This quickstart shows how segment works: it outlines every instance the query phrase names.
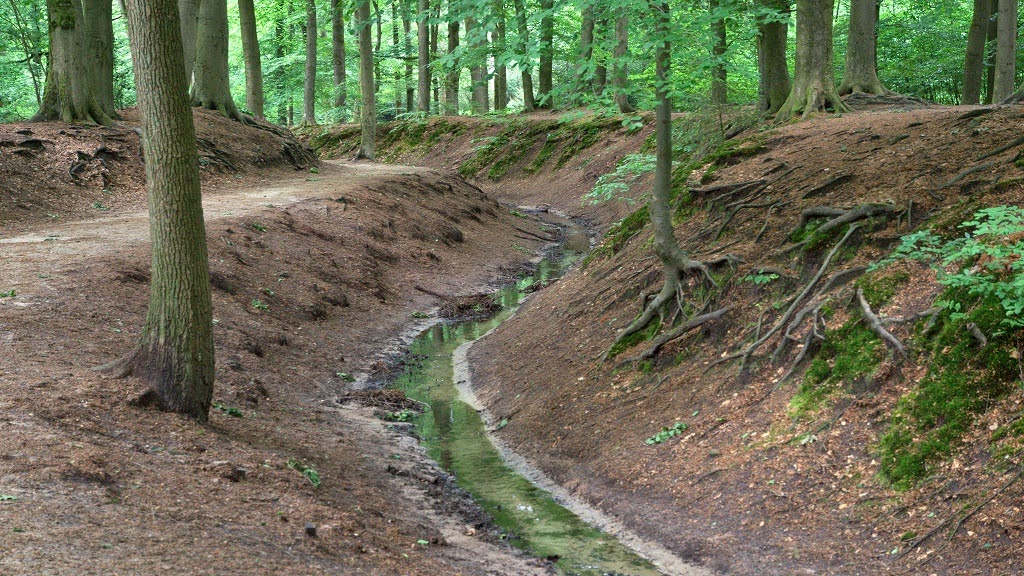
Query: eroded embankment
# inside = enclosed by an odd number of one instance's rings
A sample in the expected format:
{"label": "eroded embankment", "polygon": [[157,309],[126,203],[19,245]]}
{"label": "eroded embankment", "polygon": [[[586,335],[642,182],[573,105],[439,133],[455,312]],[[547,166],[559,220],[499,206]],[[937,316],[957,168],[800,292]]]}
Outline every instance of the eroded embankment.
{"label": "eroded embankment", "polygon": [[[638,313],[644,295],[660,288],[661,272],[649,249],[650,232],[642,210],[613,228],[585,267],[533,299],[523,311],[474,348],[470,356],[481,399],[496,418],[509,420],[499,433],[507,443],[569,489],[679,554],[724,572],[746,574],[815,572],[849,574],[926,571],[935,574],[1012,573],[1022,553],[1019,469],[1021,394],[1019,330],[1001,322],[1010,309],[976,294],[949,292],[926,263],[901,261],[865,274],[867,266],[888,256],[900,237],[927,226],[934,230],[937,251],[957,249],[965,231],[976,246],[1007,246],[978,260],[966,256],[955,268],[993,270],[993,282],[1013,281],[1020,269],[1018,223],[987,236],[964,222],[1012,222],[1005,210],[974,219],[976,211],[987,206],[1016,206],[1022,199],[1018,148],[1002,148],[1017,141],[1021,110],[928,109],[846,115],[740,135],[694,167],[684,160],[675,180],[677,235],[686,250],[715,266],[716,287],[688,284],[682,313],[732,304],[727,315],[652,350],[654,331],[632,341],[610,362],[600,361],[620,330]],[[967,318],[930,309],[943,300],[957,299]],[[881,339],[878,323],[906,348],[906,357]],[[754,350],[749,348],[778,324],[782,328]],[[741,357],[721,361],[741,351],[751,352],[743,369]],[[530,204],[544,190],[529,187]],[[668,311],[665,325],[683,317]]]}
{"label": "eroded embankment", "polygon": [[540,244],[536,228],[459,179],[416,168],[325,164],[317,174],[303,173],[269,187],[222,188],[205,192],[214,304],[217,377],[211,423],[203,427],[180,417],[130,406],[140,389],[136,380],[102,380],[89,368],[129,351],[142,325],[149,274],[146,219],[143,205],[101,218],[28,226],[0,242],[0,391],[5,451],[0,461],[0,523],[7,534],[0,542],[0,569],[4,574],[158,572],[170,569],[193,574],[440,574],[543,573],[545,569],[494,544],[482,516],[465,516],[453,499],[442,497],[445,482],[417,447],[372,417],[372,411],[337,402],[353,384],[387,365],[378,353],[421,314],[437,305],[435,294],[472,294],[518,270]]}

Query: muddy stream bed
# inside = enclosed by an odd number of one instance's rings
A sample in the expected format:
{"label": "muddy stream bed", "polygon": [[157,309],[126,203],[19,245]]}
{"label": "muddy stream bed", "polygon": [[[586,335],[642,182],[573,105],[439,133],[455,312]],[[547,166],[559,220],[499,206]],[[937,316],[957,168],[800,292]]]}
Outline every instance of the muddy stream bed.
{"label": "muddy stream bed", "polygon": [[[498,525],[513,536],[512,543],[532,555],[552,560],[558,573],[570,575],[618,575],[699,574],[663,550],[647,545],[625,530],[614,529],[614,522],[565,493],[492,437],[491,432],[508,424],[507,420],[488,423],[489,416],[476,402],[466,380],[465,352],[470,344],[509,318],[530,291],[554,281],[590,248],[585,231],[568,221],[557,221],[563,240],[557,248],[547,251],[532,274],[493,295],[501,310],[487,319],[435,324],[421,333],[410,345],[405,371],[391,384],[427,407],[421,414],[410,417],[428,454],[464,488]],[[643,556],[656,560],[657,567]]]}

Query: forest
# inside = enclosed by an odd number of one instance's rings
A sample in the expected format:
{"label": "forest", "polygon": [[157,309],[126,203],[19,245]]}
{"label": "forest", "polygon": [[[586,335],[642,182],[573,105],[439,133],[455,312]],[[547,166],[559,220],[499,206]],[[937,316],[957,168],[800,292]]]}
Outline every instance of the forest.
{"label": "forest", "polygon": [[0,0],[0,574],[317,574],[650,576],[922,574],[948,576],[1019,574],[1024,550],[1024,75],[1017,0],[61,0]]}

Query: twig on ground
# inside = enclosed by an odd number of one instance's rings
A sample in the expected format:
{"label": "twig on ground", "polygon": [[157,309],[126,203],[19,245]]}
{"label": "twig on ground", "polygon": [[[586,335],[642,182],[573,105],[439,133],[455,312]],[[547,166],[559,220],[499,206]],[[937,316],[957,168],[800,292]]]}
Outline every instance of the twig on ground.
{"label": "twig on ground", "polygon": [[871,308],[864,295],[862,288],[858,287],[856,293],[863,314],[871,330],[884,340],[890,343],[899,353],[902,358],[906,359],[907,357],[905,346],[895,336],[885,329],[882,321],[874,312]]}

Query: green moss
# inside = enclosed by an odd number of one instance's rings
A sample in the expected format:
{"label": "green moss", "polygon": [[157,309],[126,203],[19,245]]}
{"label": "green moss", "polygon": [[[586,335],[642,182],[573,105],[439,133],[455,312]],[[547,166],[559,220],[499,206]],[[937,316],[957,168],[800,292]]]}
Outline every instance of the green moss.
{"label": "green moss", "polygon": [[891,301],[898,288],[910,279],[910,274],[905,271],[899,271],[881,275],[883,274],[877,273],[862,277],[857,281],[857,285],[863,290],[865,297],[871,306],[875,310]]}
{"label": "green moss", "polygon": [[563,128],[565,143],[562,148],[556,166],[556,170],[561,168],[573,158],[594,145],[600,140],[607,126],[605,124],[593,121],[574,123]]}
{"label": "green moss", "polygon": [[[899,489],[908,489],[932,472],[937,462],[949,457],[976,420],[989,406],[1012,390],[1019,376],[1015,347],[1010,341],[1020,335],[1001,332],[1000,323],[1004,316],[999,302],[993,298],[982,300],[948,289],[943,299],[964,303],[964,309],[970,310],[963,319],[953,320],[947,311],[942,314],[938,333],[931,345],[931,357],[927,372],[915,389],[900,399],[889,426],[878,445],[882,477]],[[974,322],[990,339],[982,349],[965,325]]]}
{"label": "green moss", "polygon": [[523,170],[528,174],[534,174],[540,171],[551,157],[557,145],[557,140],[548,135],[545,141],[534,160]]}
{"label": "green moss", "polygon": [[608,358],[611,359],[626,350],[642,342],[648,341],[656,335],[661,325],[661,318],[656,318],[651,321],[647,327],[627,337],[614,345],[608,352]]}
{"label": "green moss", "polygon": [[734,158],[753,157],[766,149],[760,137],[746,140],[738,141],[733,140],[727,141],[716,151],[708,155],[705,161],[719,165],[726,164],[730,160]]}
{"label": "green moss", "polygon": [[647,204],[611,227],[605,235],[601,244],[597,247],[585,258],[583,263],[584,267],[598,257],[614,255],[621,251],[628,241],[641,232],[649,221],[649,210]]}
{"label": "green moss", "polygon": [[1024,186],[1024,177],[1014,177],[1000,180],[991,186],[990,191],[994,193],[999,193],[1007,190]]}
{"label": "green moss", "polygon": [[852,319],[839,328],[828,332],[821,350],[816,355],[790,403],[790,415],[795,418],[804,418],[819,410],[827,399],[840,389],[852,387],[858,380],[869,378],[886,355],[886,348],[876,335],[859,319]]}

